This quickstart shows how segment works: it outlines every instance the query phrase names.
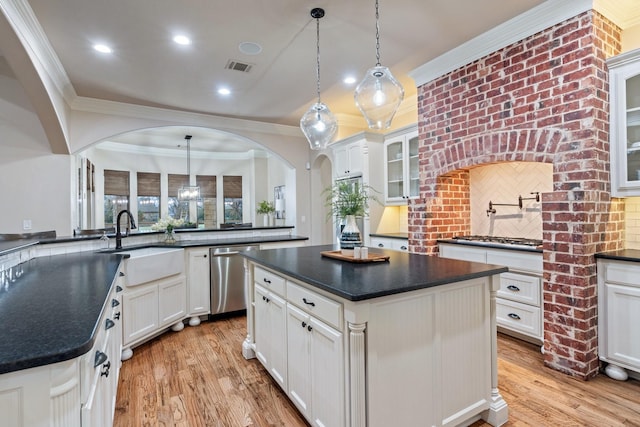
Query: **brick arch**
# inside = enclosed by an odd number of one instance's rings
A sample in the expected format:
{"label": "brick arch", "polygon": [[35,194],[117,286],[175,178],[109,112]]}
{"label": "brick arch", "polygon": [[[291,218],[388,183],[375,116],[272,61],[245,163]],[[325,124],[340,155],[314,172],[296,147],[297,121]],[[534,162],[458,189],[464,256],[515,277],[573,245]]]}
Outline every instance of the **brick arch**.
{"label": "brick arch", "polygon": [[420,164],[425,166],[421,172],[421,197],[426,199],[436,196],[434,192],[437,188],[438,178],[457,170],[468,169],[477,165],[509,161],[541,162],[554,164],[563,153],[558,149],[569,140],[566,130],[555,128],[544,128],[542,129],[528,129],[498,130],[493,132],[475,135],[469,138],[451,143],[445,148],[434,152],[428,151],[421,153]]}

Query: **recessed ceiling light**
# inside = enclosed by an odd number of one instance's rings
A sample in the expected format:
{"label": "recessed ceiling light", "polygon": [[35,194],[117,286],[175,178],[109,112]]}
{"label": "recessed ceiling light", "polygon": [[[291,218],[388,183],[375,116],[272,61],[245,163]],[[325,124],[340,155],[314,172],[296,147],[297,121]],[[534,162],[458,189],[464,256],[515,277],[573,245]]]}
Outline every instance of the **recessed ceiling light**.
{"label": "recessed ceiling light", "polygon": [[173,41],[178,44],[183,45],[189,45],[192,43],[191,42],[190,38],[184,35],[176,35],[173,37]]}
{"label": "recessed ceiling light", "polygon": [[344,78],[343,82],[348,85],[351,85],[355,83],[356,82],[356,78],[352,76],[348,76]]}
{"label": "recessed ceiling light", "polygon": [[243,53],[249,55],[256,55],[262,52],[262,48],[258,43],[252,42],[241,42],[239,45],[239,50]]}
{"label": "recessed ceiling light", "polygon": [[226,88],[227,87],[223,87],[218,89],[218,94],[225,96],[227,96],[231,94],[231,93],[230,89]]}
{"label": "recessed ceiling light", "polygon": [[103,53],[111,53],[114,51],[109,46],[102,44],[96,44],[92,47],[97,51]]}

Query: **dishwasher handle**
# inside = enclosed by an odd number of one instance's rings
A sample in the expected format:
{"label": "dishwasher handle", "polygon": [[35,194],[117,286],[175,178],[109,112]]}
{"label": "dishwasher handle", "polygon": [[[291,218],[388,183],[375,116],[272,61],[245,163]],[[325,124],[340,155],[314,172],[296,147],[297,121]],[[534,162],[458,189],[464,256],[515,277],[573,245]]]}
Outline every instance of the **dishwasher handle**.
{"label": "dishwasher handle", "polygon": [[215,252],[211,255],[214,257],[230,256],[235,255],[240,253],[237,251],[231,251],[229,252]]}

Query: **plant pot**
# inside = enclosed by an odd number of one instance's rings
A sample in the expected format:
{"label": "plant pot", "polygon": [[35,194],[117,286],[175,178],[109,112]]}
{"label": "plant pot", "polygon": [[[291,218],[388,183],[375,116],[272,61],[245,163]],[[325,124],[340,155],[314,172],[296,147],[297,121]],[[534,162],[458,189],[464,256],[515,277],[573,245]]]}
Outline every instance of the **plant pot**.
{"label": "plant pot", "polygon": [[362,246],[361,233],[357,225],[356,220],[354,215],[347,215],[345,219],[345,225],[342,230],[340,238],[340,248],[343,250],[353,250],[354,247],[358,246]]}

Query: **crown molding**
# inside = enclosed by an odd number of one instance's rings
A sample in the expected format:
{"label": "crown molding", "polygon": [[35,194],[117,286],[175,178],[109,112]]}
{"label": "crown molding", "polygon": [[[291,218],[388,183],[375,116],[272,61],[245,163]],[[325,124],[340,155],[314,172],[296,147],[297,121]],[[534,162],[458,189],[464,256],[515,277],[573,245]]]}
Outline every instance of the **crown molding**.
{"label": "crown molding", "polygon": [[[172,158],[181,157],[185,155],[183,150],[172,148],[148,147],[116,142],[107,140],[100,143],[95,149],[113,152],[120,152],[129,154],[133,154],[145,156],[149,155]],[[191,158],[197,159],[236,160],[250,160],[256,158],[268,158],[268,155],[260,150],[249,150],[245,152],[215,152],[196,150],[192,149],[190,153]]]}
{"label": "crown molding", "polygon": [[[421,86],[430,81],[477,60],[505,47],[594,8],[594,0],[547,0],[547,1],[515,17],[468,41],[415,69],[408,74],[415,80],[417,86]],[[627,0],[633,2],[638,0]]]}
{"label": "crown molding", "polygon": [[640,24],[640,8],[637,0],[594,0],[594,9],[612,21],[623,30]]}

